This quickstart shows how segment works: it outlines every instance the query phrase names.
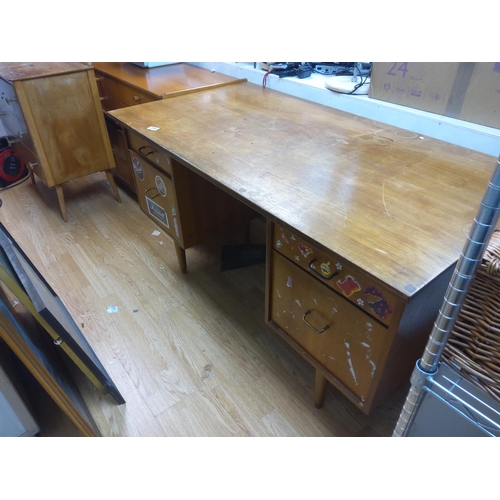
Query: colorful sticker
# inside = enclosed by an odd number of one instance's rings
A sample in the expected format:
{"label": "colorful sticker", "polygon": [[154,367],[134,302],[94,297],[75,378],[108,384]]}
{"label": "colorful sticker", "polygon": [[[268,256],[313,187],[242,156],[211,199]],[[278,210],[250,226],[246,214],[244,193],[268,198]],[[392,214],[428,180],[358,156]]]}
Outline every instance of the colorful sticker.
{"label": "colorful sticker", "polygon": [[377,315],[382,319],[385,319],[388,315],[393,313],[393,310],[386,300],[383,296],[382,292],[373,286],[369,286],[364,292],[365,295],[371,295],[379,298],[380,299],[370,302],[369,300],[368,304],[373,311]]}
{"label": "colorful sticker", "polygon": [[312,250],[308,247],[303,244],[304,243],[300,243],[299,242],[298,247],[301,253],[304,257],[306,257],[311,254],[312,254]]}
{"label": "colorful sticker", "polygon": [[280,240],[277,240],[276,244],[276,248],[281,248],[282,246],[282,244]]}
{"label": "colorful sticker", "polygon": [[289,244],[289,242],[284,233],[282,235],[283,240],[288,244]]}
{"label": "colorful sticker", "polygon": [[292,233],[291,238],[294,242],[296,239],[294,235]]}
{"label": "colorful sticker", "polygon": [[286,286],[290,288],[292,287],[292,278],[290,275],[287,280]]}
{"label": "colorful sticker", "polygon": [[296,254],[295,259],[298,263],[300,261],[300,257],[297,255]]}
{"label": "colorful sticker", "polygon": [[340,270],[338,271],[342,270],[342,266],[338,261],[335,265],[337,270]]}
{"label": "colorful sticker", "polygon": [[321,273],[326,277],[330,276],[331,275],[330,262],[326,262],[328,263],[321,263],[320,268]]}
{"label": "colorful sticker", "polygon": [[347,275],[343,281],[339,280],[336,283],[338,287],[342,290],[344,296],[349,297],[355,293],[356,293],[362,290],[358,282],[351,275]]}
{"label": "colorful sticker", "polygon": [[359,298],[357,300],[358,306],[359,304],[362,308],[364,306],[364,302],[363,299]]}

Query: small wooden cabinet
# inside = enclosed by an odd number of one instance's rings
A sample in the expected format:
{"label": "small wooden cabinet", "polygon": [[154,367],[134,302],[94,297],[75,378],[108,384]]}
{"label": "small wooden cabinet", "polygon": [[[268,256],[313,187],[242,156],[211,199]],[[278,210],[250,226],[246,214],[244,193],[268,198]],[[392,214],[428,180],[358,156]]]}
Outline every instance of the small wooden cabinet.
{"label": "small wooden cabinet", "polygon": [[102,105],[104,111],[112,149],[116,165],[115,175],[128,189],[137,194],[137,187],[135,183],[127,148],[124,142],[123,127],[107,112],[109,111],[174,97],[188,93],[200,91],[246,81],[246,79],[238,79],[184,63],[180,63],[152,68],[143,68],[130,63],[108,62],[95,62],[94,66]]}
{"label": "small wooden cabinet", "polygon": [[87,65],[78,63],[0,63],[0,117],[10,142],[18,156],[28,165],[33,183],[36,175],[48,186],[56,189],[63,219],[67,222],[67,216],[62,185],[72,180],[98,172],[104,172],[107,176],[117,200],[121,200],[110,171],[115,166],[100,104],[93,68]]}

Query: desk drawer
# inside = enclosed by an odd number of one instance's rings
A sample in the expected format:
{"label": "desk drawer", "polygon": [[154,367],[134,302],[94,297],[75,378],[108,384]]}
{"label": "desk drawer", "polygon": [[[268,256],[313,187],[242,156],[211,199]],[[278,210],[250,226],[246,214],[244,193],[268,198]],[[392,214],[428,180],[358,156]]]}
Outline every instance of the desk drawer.
{"label": "desk drawer", "polygon": [[387,339],[387,328],[375,321],[367,314],[353,305],[347,300],[330,290],[299,267],[273,250],[273,263],[270,316],[271,320],[329,372],[346,388],[363,402],[367,398]]}
{"label": "desk drawer", "polygon": [[273,245],[275,250],[284,255],[329,287],[339,293],[377,319],[385,324],[390,325],[400,298],[377,281],[372,279],[356,270],[345,260],[333,254],[329,255],[311,244],[295,235],[278,224],[275,224]]}
{"label": "desk drawer", "polygon": [[162,228],[165,232],[181,243],[181,236],[180,225],[178,219],[178,210],[173,182],[171,177],[157,168],[146,160],[139,157],[135,151],[130,150],[130,158],[133,166],[138,200],[142,211]]}
{"label": "desk drawer", "polygon": [[156,145],[139,135],[128,131],[128,136],[130,148],[135,151],[138,156],[146,159],[171,176],[172,176],[172,166],[170,157]]}
{"label": "desk drawer", "polygon": [[147,103],[158,99],[142,91],[124,84],[107,76],[99,74],[98,87],[101,93],[101,97],[104,98],[103,102],[105,105],[107,100],[119,103],[123,103],[124,107]]}

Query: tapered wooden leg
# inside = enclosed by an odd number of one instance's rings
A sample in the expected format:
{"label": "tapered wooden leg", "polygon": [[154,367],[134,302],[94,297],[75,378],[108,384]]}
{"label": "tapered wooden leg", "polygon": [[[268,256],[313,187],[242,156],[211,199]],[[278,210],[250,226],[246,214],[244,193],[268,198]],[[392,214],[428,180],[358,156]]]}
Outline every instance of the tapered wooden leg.
{"label": "tapered wooden leg", "polygon": [[187,273],[187,265],[185,249],[182,248],[178,243],[174,242],[175,247],[178,261],[180,269],[183,274]]}
{"label": "tapered wooden leg", "polygon": [[32,168],[29,168],[29,172],[32,184],[35,185],[35,175]]}
{"label": "tapered wooden leg", "polygon": [[57,194],[58,199],[63,220],[67,223],[67,218],[65,202],[64,196],[63,189],[61,185],[56,185],[55,187]]}
{"label": "tapered wooden leg", "polygon": [[314,397],[314,404],[316,408],[321,408],[323,405],[326,393],[327,386],[328,382],[326,378],[322,374],[319,370],[316,370],[315,380]]}
{"label": "tapered wooden leg", "polygon": [[109,170],[108,170],[106,171],[105,172],[106,176],[110,184],[115,197],[118,202],[121,203],[121,199],[118,190],[113,176]]}

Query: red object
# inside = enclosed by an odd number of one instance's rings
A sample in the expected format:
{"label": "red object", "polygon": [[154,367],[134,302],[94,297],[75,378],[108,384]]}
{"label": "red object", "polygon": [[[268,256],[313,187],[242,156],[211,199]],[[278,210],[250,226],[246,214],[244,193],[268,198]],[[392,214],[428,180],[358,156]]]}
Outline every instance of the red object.
{"label": "red object", "polygon": [[13,149],[9,147],[6,147],[0,150],[0,186],[5,187],[23,178],[28,172],[26,166],[15,153]]}
{"label": "red object", "polygon": [[342,290],[343,294],[347,297],[351,296],[353,293],[358,292],[362,289],[361,288],[360,286],[351,275],[347,275],[345,279],[346,280],[342,281],[338,280],[336,283],[338,287]]}

